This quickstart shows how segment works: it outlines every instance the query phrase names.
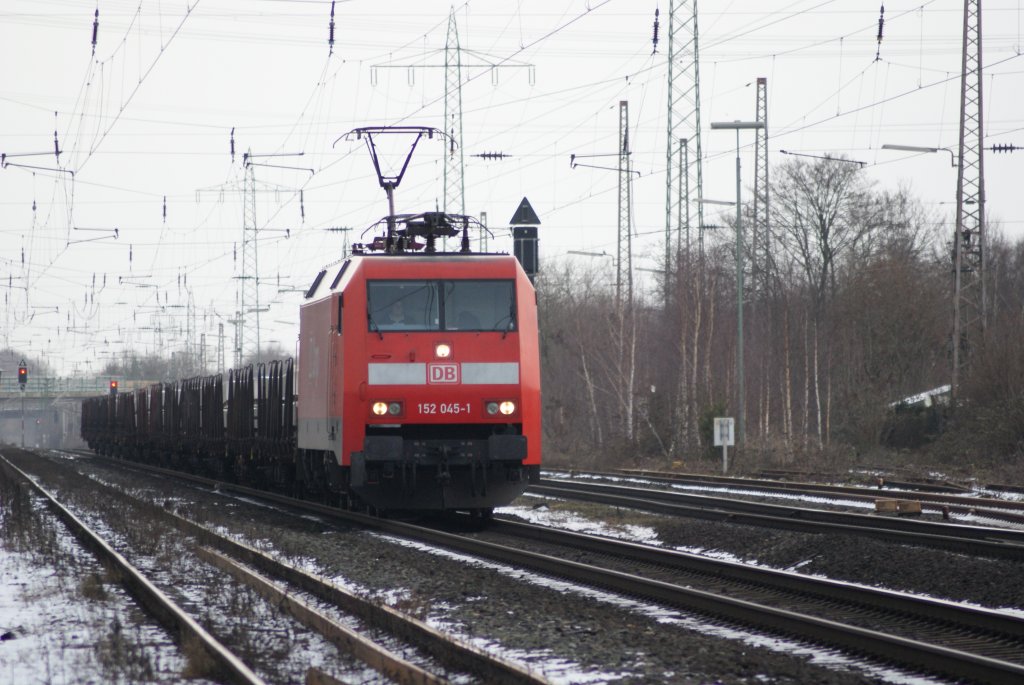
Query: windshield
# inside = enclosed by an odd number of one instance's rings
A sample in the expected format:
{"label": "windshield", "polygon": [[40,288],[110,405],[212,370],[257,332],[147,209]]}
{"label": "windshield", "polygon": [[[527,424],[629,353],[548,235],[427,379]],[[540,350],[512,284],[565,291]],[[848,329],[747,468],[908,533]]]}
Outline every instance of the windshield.
{"label": "windshield", "polygon": [[371,281],[367,283],[368,303],[368,326],[370,331],[430,331],[434,330],[465,331],[510,331],[515,329],[514,281],[510,280],[397,281]]}
{"label": "windshield", "polygon": [[445,330],[498,331],[514,330],[514,285],[512,281],[484,280],[443,281],[444,326]]}
{"label": "windshield", "polygon": [[368,314],[369,328],[381,331],[412,330],[437,330],[439,326],[439,303],[437,283],[432,281],[377,281],[368,283]]}

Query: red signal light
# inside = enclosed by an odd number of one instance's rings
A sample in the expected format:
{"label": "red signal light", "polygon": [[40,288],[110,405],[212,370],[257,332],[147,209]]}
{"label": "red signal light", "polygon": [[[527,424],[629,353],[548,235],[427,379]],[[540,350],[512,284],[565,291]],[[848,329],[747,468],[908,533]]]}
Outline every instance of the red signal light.
{"label": "red signal light", "polygon": [[111,380],[109,383],[109,390],[111,395],[116,395],[118,390],[118,380]]}
{"label": "red signal light", "polygon": [[28,373],[27,367],[21,365],[18,370],[18,380],[19,384],[24,385],[27,383]]}

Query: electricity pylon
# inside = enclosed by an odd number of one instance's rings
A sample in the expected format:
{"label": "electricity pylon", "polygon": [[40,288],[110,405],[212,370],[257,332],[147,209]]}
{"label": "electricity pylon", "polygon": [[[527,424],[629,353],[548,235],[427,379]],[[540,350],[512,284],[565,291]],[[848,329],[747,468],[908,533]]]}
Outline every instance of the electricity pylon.
{"label": "electricity pylon", "polygon": [[454,8],[452,8],[449,21],[445,52],[446,79],[445,84],[445,129],[448,134],[449,149],[445,157],[444,182],[445,192],[442,210],[451,211],[461,215],[465,215],[464,184],[464,166],[462,141],[461,58]]}
{"label": "electricity pylon", "polygon": [[618,233],[616,294],[618,307],[622,307],[624,303],[631,306],[633,298],[633,288],[631,239],[632,235],[631,224],[631,168],[629,134],[628,101],[620,101],[619,118],[618,173]]}
{"label": "electricity pylon", "polygon": [[754,285],[763,291],[767,289],[767,280],[771,272],[772,246],[769,224],[769,195],[768,133],[767,110],[767,79],[760,76],[757,80],[756,105],[756,121],[764,123],[764,127],[756,129],[755,150],[755,167],[753,201],[753,216],[751,234],[753,276]]}
{"label": "electricity pylon", "polygon": [[[260,231],[282,231],[281,229],[259,229],[256,216],[256,194],[262,192],[287,193],[298,194],[298,189],[266,183],[257,184],[253,166],[262,166],[306,171],[313,175],[313,169],[255,162],[255,158],[268,157],[300,156],[304,153],[278,153],[255,155],[250,151],[243,155],[244,176],[241,188],[234,182],[197,191],[197,200],[203,192],[217,191],[222,198],[225,192],[241,192],[243,203],[242,270],[238,278],[242,283],[236,294],[237,311],[235,319],[229,321],[236,325],[233,361],[235,369],[240,367],[252,337],[246,323],[247,314],[255,314],[255,344],[252,352],[259,362],[260,348],[258,240]],[[232,129],[231,148],[232,161],[234,159],[234,132]],[[290,238],[290,229],[283,230]]]}
{"label": "electricity pylon", "polygon": [[956,200],[956,226],[953,241],[954,284],[951,397],[956,400],[962,373],[982,347],[986,321],[985,258],[985,225],[984,206],[985,202],[983,162],[982,49],[981,0],[964,0],[964,9],[958,178]]}
{"label": "electricity pylon", "polygon": [[[702,190],[697,4],[697,0],[669,0],[668,74],[665,241],[665,296],[667,304],[673,263],[671,252],[673,227],[678,233],[685,233],[689,242],[691,207],[695,208],[699,255],[703,257],[703,212],[700,202]],[[679,166],[673,164],[678,153],[680,160]],[[691,144],[695,154],[688,154]]]}
{"label": "electricity pylon", "polygon": [[259,275],[258,262],[258,227],[256,221],[256,185],[253,165],[250,158],[252,153],[247,153],[246,157],[243,196],[243,231],[240,320],[238,347],[235,354],[235,369],[240,368],[250,333],[246,324],[247,312],[253,312],[256,318],[255,333],[255,351],[258,357],[260,349],[259,293],[258,280]]}
{"label": "electricity pylon", "polygon": [[[443,67],[445,71],[445,93],[444,130],[448,138],[449,148],[445,157],[443,211],[465,215],[463,134],[462,115],[462,70],[484,68],[490,71],[492,84],[497,84],[498,68],[520,67],[528,69],[530,85],[535,82],[534,64],[512,61],[505,58],[497,59],[460,47],[454,7],[450,13],[444,55],[444,65],[423,63],[405,64],[379,64],[371,66],[371,85],[377,85],[377,69],[387,68],[391,69],[398,68],[407,69],[409,85],[413,84],[415,68]],[[472,57],[474,61],[464,62],[464,55]]]}

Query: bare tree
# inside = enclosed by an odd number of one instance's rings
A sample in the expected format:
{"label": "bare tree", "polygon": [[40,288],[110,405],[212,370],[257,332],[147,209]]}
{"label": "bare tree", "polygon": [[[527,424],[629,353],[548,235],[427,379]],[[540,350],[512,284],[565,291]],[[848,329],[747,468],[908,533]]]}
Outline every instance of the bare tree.
{"label": "bare tree", "polygon": [[[947,229],[904,189],[879,193],[862,177],[857,166],[836,160],[787,162],[774,173],[771,252],[745,257],[745,271],[755,275],[744,298],[746,398],[736,396],[737,311],[734,243],[725,231],[709,236],[703,258],[678,255],[665,305],[618,308],[610,284],[610,265],[597,263],[589,270],[568,267],[545,273],[540,285],[546,452],[570,455],[579,463],[597,465],[626,451],[647,459],[690,460],[701,454],[711,419],[742,399],[751,410],[743,459],[790,459],[873,447],[886,429],[890,403],[949,381],[950,268]],[[993,238],[989,242],[988,291],[993,295],[989,332],[966,392],[982,425],[999,427],[1002,446],[1018,444],[1024,462],[1024,434],[989,404],[1008,408],[1008,417],[1024,416],[1023,357],[1018,343],[1024,329],[1024,247]],[[950,453],[964,443],[951,442]]]}
{"label": "bare tree", "polygon": [[773,214],[786,258],[792,261],[808,303],[810,328],[806,330],[805,359],[807,374],[805,381],[805,418],[813,401],[816,436],[820,447],[828,440],[828,398],[823,396],[828,390],[829,378],[822,378],[822,362],[830,359],[828,344],[822,337],[828,322],[828,303],[837,290],[837,269],[844,255],[873,240],[873,234],[881,229],[883,216],[866,180],[861,177],[859,166],[842,159],[823,159],[810,162],[799,159],[785,162],[773,176]]}

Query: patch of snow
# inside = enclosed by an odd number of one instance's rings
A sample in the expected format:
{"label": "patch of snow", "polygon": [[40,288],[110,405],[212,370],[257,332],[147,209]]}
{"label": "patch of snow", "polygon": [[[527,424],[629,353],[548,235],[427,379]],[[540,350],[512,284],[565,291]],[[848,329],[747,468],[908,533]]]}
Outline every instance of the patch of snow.
{"label": "patch of snow", "polygon": [[546,507],[542,508],[523,506],[509,506],[496,509],[496,513],[519,517],[528,522],[586,534],[632,541],[657,546],[663,545],[653,527],[631,524],[616,525],[606,521],[596,521],[585,517],[575,512],[562,510],[552,511]]}
{"label": "patch of snow", "polygon": [[998,490],[992,490],[984,488],[978,488],[973,491],[980,497],[1018,502],[1024,501],[1024,493],[1020,492],[1013,492]]}
{"label": "patch of snow", "polygon": [[[639,486],[649,488],[666,488],[671,491],[693,494],[713,494],[736,495],[822,504],[827,504],[857,509],[874,510],[874,503],[844,499],[841,493],[834,496],[818,494],[806,494],[771,491],[753,486],[730,486],[710,483],[706,484],[689,484],[660,482],[638,477],[624,477],[587,474],[576,474],[575,480],[589,480]],[[545,474],[553,480],[572,478],[567,474]],[[865,494],[871,494],[871,489],[865,488]]]}
{"label": "patch of snow", "polygon": [[808,559],[803,561],[799,562],[788,567],[785,570],[789,572],[795,572],[799,569],[813,562],[813,559]]}

